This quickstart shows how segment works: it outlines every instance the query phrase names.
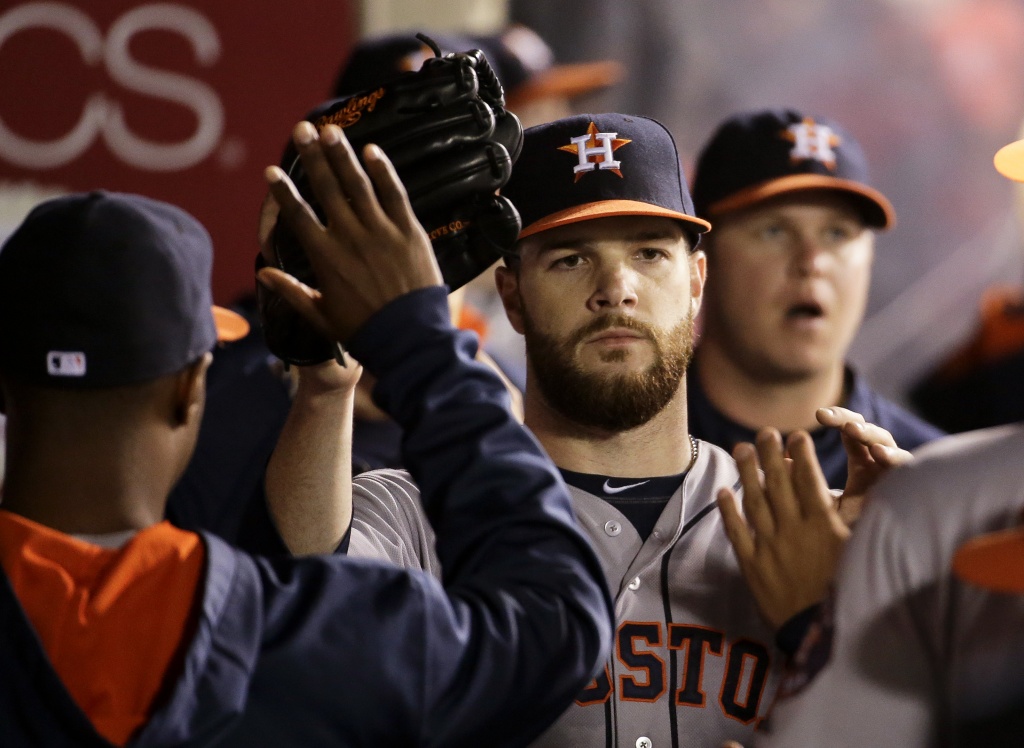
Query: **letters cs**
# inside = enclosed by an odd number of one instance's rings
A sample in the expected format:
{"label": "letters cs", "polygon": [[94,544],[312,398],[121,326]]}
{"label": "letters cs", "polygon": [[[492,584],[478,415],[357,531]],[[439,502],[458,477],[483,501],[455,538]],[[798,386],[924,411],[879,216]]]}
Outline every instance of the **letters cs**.
{"label": "letters cs", "polygon": [[97,137],[102,137],[109,149],[125,163],[144,170],[169,172],[188,169],[206,158],[220,142],[225,120],[223,106],[216,92],[204,82],[183,75],[143,65],[129,55],[129,43],[133,35],[144,30],[165,30],[180,34],[189,42],[197,61],[204,66],[211,66],[220,56],[220,43],[213,24],[196,10],[170,3],[154,3],[140,6],[125,13],[112,24],[105,39],[94,21],[78,8],[59,2],[31,2],[16,7],[0,15],[0,47],[15,34],[31,28],[47,28],[63,33],[75,42],[87,65],[104,64],[111,78],[126,89],[179,104],[193,111],[199,123],[190,138],[177,143],[149,142],[129,130],[120,105],[98,91],[88,98],[78,122],[68,133],[52,141],[33,140],[14,133],[0,119],[0,157],[21,167],[40,169],[56,168],[72,162],[88,149]]}

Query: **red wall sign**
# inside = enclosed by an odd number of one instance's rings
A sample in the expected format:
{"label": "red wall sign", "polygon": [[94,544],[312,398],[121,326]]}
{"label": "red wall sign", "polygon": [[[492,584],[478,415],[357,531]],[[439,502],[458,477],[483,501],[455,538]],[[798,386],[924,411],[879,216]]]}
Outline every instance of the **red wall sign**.
{"label": "red wall sign", "polygon": [[[9,207],[50,193],[97,189],[136,192],[177,204],[195,215],[210,231],[215,245],[214,294],[224,304],[252,289],[257,211],[264,192],[262,167],[277,161],[292,124],[327,95],[356,34],[349,0],[290,0],[286,3],[254,3],[235,0],[144,2],[128,0],[64,0],[57,2],[17,2],[0,4],[0,202]],[[0,238],[14,229],[7,217]]]}

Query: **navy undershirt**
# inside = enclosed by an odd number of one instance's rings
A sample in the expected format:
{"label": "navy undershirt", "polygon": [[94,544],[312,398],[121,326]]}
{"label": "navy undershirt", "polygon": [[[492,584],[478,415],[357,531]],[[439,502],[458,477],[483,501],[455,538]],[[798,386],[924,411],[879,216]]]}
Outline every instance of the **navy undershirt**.
{"label": "navy undershirt", "polygon": [[649,537],[669,500],[682,483],[687,473],[647,478],[618,478],[559,469],[566,483],[603,499],[613,506],[627,518],[644,541]]}

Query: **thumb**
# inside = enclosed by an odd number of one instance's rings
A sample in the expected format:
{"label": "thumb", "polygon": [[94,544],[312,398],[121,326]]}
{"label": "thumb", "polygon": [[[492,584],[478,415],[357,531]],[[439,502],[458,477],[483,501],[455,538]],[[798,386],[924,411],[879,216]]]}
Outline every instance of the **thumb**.
{"label": "thumb", "polygon": [[320,292],[303,283],[292,276],[277,268],[265,267],[257,271],[257,279],[265,287],[282,298],[317,330],[330,340],[337,340],[337,335],[332,330],[328,321],[321,311],[318,304],[321,298]]}

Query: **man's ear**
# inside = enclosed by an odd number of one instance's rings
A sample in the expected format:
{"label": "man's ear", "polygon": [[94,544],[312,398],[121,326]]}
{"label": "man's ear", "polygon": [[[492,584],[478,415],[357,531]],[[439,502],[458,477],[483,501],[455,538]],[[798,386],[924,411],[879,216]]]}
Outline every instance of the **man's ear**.
{"label": "man's ear", "polygon": [[206,375],[212,360],[212,353],[208,352],[193,364],[177,374],[176,390],[175,415],[178,421],[178,425],[188,425],[201,419],[205,403],[206,381]]}
{"label": "man's ear", "polygon": [[501,298],[508,319],[513,329],[520,334],[524,334],[522,302],[519,290],[519,277],[517,269],[500,264],[495,270],[495,280],[498,293]]}
{"label": "man's ear", "polygon": [[695,318],[700,311],[703,295],[703,291],[707,275],[707,255],[703,250],[697,249],[689,256],[690,268],[691,311]]}

